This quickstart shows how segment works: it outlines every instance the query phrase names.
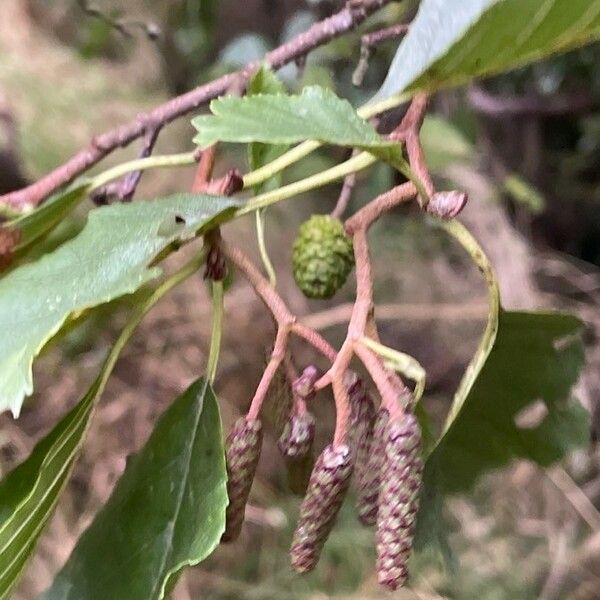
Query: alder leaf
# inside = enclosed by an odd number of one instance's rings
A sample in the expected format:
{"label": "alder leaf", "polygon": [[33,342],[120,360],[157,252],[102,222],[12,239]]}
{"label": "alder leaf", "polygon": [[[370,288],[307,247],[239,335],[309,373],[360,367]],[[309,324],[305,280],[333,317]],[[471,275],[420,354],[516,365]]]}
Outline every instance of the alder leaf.
{"label": "alder leaf", "polygon": [[433,91],[442,88],[464,84],[474,78],[504,72],[551,55],[591,43],[600,38],[600,0],[462,0],[458,2],[443,0],[423,0],[407,34],[400,44],[383,85],[372,102],[379,101],[401,92]]}
{"label": "alder leaf", "polygon": [[225,527],[225,509],[227,504],[225,459],[221,426],[217,401],[207,381],[200,379],[190,386],[161,417],[143,449],[129,460],[125,471],[108,501],[82,536],[49,590],[41,597],[45,600],[112,600],[118,598],[133,600],[161,600],[182,568],[198,563],[208,556],[218,544]]}
{"label": "alder leaf", "polygon": [[161,298],[182,281],[197,272],[204,259],[203,253],[165,280],[153,293],[140,303],[113,346],[103,365],[97,378],[84,396],[35,447],[29,457],[6,476],[0,483],[0,600],[8,598],[35,547],[41,532],[51,516],[60,495],[66,483],[88,428],[91,415],[122,350],[144,316]]}
{"label": "alder leaf", "polygon": [[16,249],[21,250],[29,246],[54,229],[68,214],[74,210],[85,197],[91,185],[88,180],[83,179],[76,182],[63,191],[54,194],[39,207],[29,213],[10,222],[10,226],[20,232],[20,239]]}
{"label": "alder leaf", "polygon": [[[580,404],[569,396],[584,361],[582,323],[574,316],[560,313],[508,312],[501,309],[497,282],[490,263],[475,239],[456,220],[439,224],[457,239],[470,254],[486,278],[489,294],[489,311],[487,325],[478,349],[468,366],[455,394],[440,437],[427,451],[421,507],[417,523],[417,545],[421,548],[434,543],[448,556],[441,508],[445,494],[469,491],[480,476],[505,467],[518,458],[530,460],[544,466],[561,459],[570,451],[585,444],[589,436],[589,416]],[[530,419],[524,426],[524,414],[537,415],[538,421]]]}
{"label": "alder leaf", "polygon": [[310,139],[337,145],[368,149],[390,147],[398,144],[385,140],[363,119],[358,116],[349,102],[338,97],[332,91],[316,86],[305,87],[301,95],[265,94],[242,97],[223,97],[212,101],[210,107],[212,114],[195,117],[192,122],[198,133],[194,140],[200,147],[205,148],[219,141],[232,142],[260,142],[274,144],[290,144]]}
{"label": "alder leaf", "polygon": [[[250,80],[247,87],[247,96],[253,96],[263,94],[287,94],[286,89],[283,83],[272,70],[266,65],[262,65]],[[251,170],[255,170],[272,161],[285,152],[289,146],[286,144],[267,144],[259,142],[253,142],[248,145],[248,161]],[[254,188],[254,193],[256,194],[272,190],[279,186],[281,182],[281,173],[278,173],[263,183]]]}
{"label": "alder leaf", "polygon": [[214,223],[237,205],[231,198],[192,194],[179,194],[172,197],[137,203],[112,205],[91,211],[86,225],[79,235],[37,261],[15,269],[0,280],[0,368],[0,411],[9,409],[18,417],[24,397],[33,391],[32,362],[43,346],[60,328],[70,315],[132,292],[160,273],[160,268],[148,266],[157,255],[175,241],[190,236]]}

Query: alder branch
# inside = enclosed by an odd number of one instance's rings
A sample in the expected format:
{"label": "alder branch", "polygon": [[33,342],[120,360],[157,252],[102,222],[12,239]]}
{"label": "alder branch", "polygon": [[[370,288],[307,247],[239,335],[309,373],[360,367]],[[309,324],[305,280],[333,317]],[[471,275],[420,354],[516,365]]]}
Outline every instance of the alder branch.
{"label": "alder branch", "polygon": [[364,0],[360,2],[349,2],[337,13],[313,25],[307,30],[290,41],[276,48],[265,55],[262,61],[251,63],[240,71],[230,73],[172,99],[148,112],[141,114],[133,121],[94,137],[87,148],[83,149],[66,162],[34,183],[22,189],[0,197],[0,203],[16,209],[23,209],[36,206],[51,194],[95,165],[118,148],[124,147],[136,139],[145,135],[158,124],[163,126],[191,112],[215,98],[223,94],[240,80],[246,82],[253,72],[264,62],[276,70],[334,39],[354,29],[369,16],[393,0]]}

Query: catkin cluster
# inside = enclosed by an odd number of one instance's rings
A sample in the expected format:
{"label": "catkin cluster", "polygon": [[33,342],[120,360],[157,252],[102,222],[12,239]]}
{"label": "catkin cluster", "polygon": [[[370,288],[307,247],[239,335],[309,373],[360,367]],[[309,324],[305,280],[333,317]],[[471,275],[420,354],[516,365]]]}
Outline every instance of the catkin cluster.
{"label": "catkin cluster", "polygon": [[[301,402],[302,411],[293,410],[277,444],[287,463],[290,487],[296,493],[303,495],[299,516],[290,551],[291,565],[297,572],[306,573],[315,567],[341,507],[353,476],[357,490],[357,516],[364,525],[376,525],[377,570],[379,583],[392,590],[404,585],[408,576],[408,561],[412,546],[422,477],[421,434],[417,419],[411,413],[392,418],[386,409],[376,410],[373,400],[357,378],[347,385],[351,408],[350,432],[346,443],[326,446],[313,464],[315,419]],[[257,465],[262,440],[260,420],[242,418],[235,423],[228,437],[227,455],[229,504],[226,515],[227,521],[223,541],[234,540],[239,534],[243,523],[244,511]],[[311,396],[309,384],[303,397]]]}

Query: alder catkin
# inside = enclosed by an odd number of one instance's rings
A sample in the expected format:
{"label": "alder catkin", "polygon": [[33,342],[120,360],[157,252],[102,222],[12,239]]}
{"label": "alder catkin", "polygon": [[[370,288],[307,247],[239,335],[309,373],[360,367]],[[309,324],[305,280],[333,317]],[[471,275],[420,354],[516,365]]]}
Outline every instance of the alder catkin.
{"label": "alder catkin", "polygon": [[380,490],[383,464],[385,453],[385,444],[384,439],[386,427],[389,419],[389,413],[382,408],[377,413],[373,424],[368,447],[364,449],[362,464],[356,478],[358,493],[356,504],[359,521],[366,526],[371,526],[376,523],[378,510],[378,501]]}
{"label": "alder catkin", "polygon": [[408,575],[407,563],[411,552],[422,477],[421,436],[420,428],[414,415],[408,414],[400,420],[391,421],[385,429],[385,448],[378,508],[376,541],[377,549],[377,570],[379,583],[391,590],[395,590],[406,582]]}
{"label": "alder catkin", "polygon": [[235,540],[240,534],[244,518],[246,505],[258,463],[262,442],[262,426],[260,420],[241,417],[234,424],[227,438],[226,458],[228,479],[227,484],[227,490],[229,501],[226,511],[226,526],[221,541],[228,542]]}
{"label": "alder catkin", "polygon": [[301,506],[299,520],[295,531],[290,553],[292,567],[298,572],[303,573],[314,569],[317,563],[324,544],[330,533],[348,488],[353,468],[352,454],[348,445],[341,445],[336,447],[329,445],[323,451],[319,457],[311,474],[308,489]]}

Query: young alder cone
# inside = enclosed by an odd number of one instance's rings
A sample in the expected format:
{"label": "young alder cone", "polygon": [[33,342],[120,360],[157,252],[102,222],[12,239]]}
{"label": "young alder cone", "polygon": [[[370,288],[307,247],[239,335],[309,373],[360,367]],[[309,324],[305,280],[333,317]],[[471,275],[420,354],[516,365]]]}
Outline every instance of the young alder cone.
{"label": "young alder cone", "polygon": [[407,564],[411,552],[422,477],[421,438],[420,428],[414,415],[408,414],[401,419],[390,421],[385,431],[385,452],[379,498],[376,539],[377,553],[377,570],[379,583],[393,591],[406,582],[408,575]]}
{"label": "young alder cone", "polygon": [[353,467],[351,451],[347,445],[341,445],[336,447],[329,445],[323,451],[319,457],[311,474],[308,489],[301,506],[299,520],[295,531],[290,553],[292,567],[299,573],[311,571],[316,566],[323,546],[331,531],[349,485]]}
{"label": "young alder cone", "polygon": [[294,278],[298,286],[307,297],[324,299],[332,297],[345,282],[354,264],[354,260],[352,240],[345,232],[343,225],[340,220],[328,215],[314,215],[300,226],[298,236],[294,242],[292,260]]}
{"label": "young alder cone", "polygon": [[241,531],[245,513],[245,508],[257,467],[262,443],[262,426],[260,420],[241,417],[234,424],[227,438],[226,460],[228,477],[227,490],[229,501],[226,511],[226,528],[220,541],[229,542],[237,539]]}

